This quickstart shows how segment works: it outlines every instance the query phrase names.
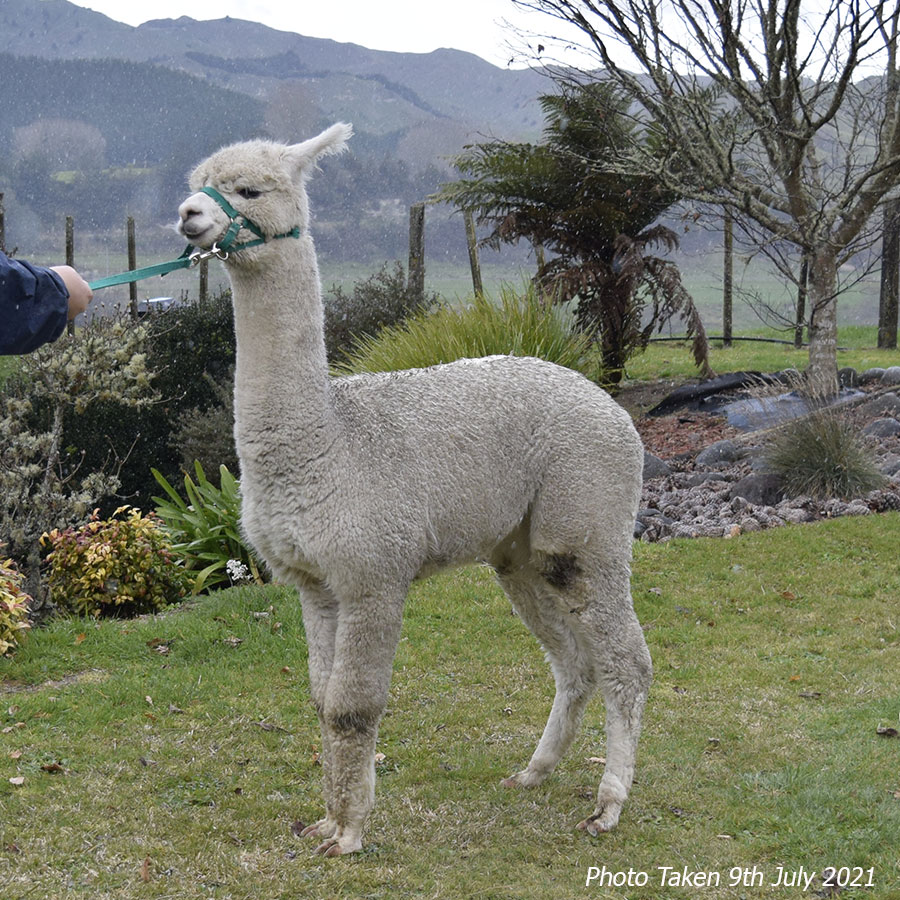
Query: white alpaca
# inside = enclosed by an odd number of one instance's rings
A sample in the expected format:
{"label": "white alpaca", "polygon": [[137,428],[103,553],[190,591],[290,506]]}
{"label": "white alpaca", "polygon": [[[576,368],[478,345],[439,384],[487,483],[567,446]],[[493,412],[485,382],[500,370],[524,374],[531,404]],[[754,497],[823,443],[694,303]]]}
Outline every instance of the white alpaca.
{"label": "white alpaca", "polygon": [[200,164],[189,178],[192,195],[179,207],[181,233],[195,245],[209,249],[226,234],[237,210],[267,238],[228,257],[237,338],[235,433],[241,468],[244,531],[279,581],[298,586],[309,650],[310,690],[322,730],[325,816],[303,832],[321,839],[316,851],[330,856],[357,851],[374,798],[376,734],[385,707],[405,597],[412,580],[443,567],[477,560],[490,562],[516,611],[544,647],[556,681],[556,694],[545,730],[527,767],[503,783],[528,787],[542,783],[571,743],[589,698],[599,685],[606,705],[607,761],[593,813],[578,826],[593,835],[614,828],[632,782],[642,712],[651,679],[651,660],[629,595],[631,544],[642,479],[642,446],[629,417],[605,392],[578,374],[540,360],[499,356],[392,374],[331,379],[326,361],[318,269],[308,223],[305,182],[319,156],[343,151],[352,128],[338,123],[311,140],[290,147],[258,140],[226,147]]}

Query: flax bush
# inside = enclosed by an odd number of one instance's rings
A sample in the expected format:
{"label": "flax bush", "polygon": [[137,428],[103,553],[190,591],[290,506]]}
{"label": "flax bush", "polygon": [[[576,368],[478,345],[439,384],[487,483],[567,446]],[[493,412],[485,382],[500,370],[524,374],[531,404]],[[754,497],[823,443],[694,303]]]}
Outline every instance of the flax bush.
{"label": "flax bush", "polygon": [[[157,511],[172,538],[174,549],[190,572],[192,590],[195,594],[216,587],[228,586],[240,580],[251,580],[260,585],[264,580],[260,566],[252,551],[244,541],[240,531],[240,500],[239,483],[224,465],[220,466],[220,486],[216,487],[206,476],[201,463],[194,461],[196,481],[187,474],[184,478],[185,499],[158,470],[152,470],[153,475],[165,493],[166,497],[155,497]],[[240,579],[235,576],[237,572],[245,573]]]}
{"label": "flax bush", "polygon": [[155,611],[185,597],[187,580],[184,570],[176,563],[170,538],[155,515],[144,516],[137,508],[122,506],[107,520],[101,520],[95,511],[85,526],[53,530],[42,537],[42,543],[52,549],[46,558],[50,565],[49,583],[54,602],[62,608],[83,615],[134,615]]}

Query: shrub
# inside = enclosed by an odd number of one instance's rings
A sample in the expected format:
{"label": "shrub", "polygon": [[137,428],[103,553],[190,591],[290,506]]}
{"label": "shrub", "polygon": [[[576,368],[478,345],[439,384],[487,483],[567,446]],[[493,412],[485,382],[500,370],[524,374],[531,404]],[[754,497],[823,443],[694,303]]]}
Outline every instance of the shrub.
{"label": "shrub", "polygon": [[125,501],[149,509],[157,486],[149,471],[153,465],[171,479],[181,477],[181,459],[174,437],[188,414],[196,408],[201,414],[219,403],[215,385],[225,383],[234,364],[235,343],[230,292],[226,290],[203,301],[196,300],[147,317],[141,326],[147,330],[146,365],[155,374],[153,384],[159,402],[134,410],[114,400],[96,404],[83,415],[71,418],[66,424],[64,443],[85,453],[84,468],[90,470],[100,466],[106,457],[112,455],[120,461],[118,474],[121,484],[117,496],[100,507],[104,515]]}
{"label": "shrub", "polygon": [[[116,510],[112,519],[101,520],[96,510],[88,522],[79,528],[55,529],[42,537],[42,542],[52,547],[47,559],[50,564],[49,583],[54,600],[59,606],[81,615],[133,615],[154,611],[183,598],[186,592],[184,570],[174,562],[171,540],[154,515],[143,516],[137,508],[125,506]],[[124,518],[114,518],[122,513],[126,514]]]}
{"label": "shrub", "polygon": [[196,482],[187,474],[184,479],[186,501],[158,470],[153,469],[153,476],[166,493],[166,498],[155,497],[157,512],[173,540],[174,549],[191,573],[193,594],[222,585],[229,585],[238,579],[233,575],[241,565],[257,583],[263,583],[260,567],[250,548],[244,543],[239,529],[240,507],[239,484],[226,466],[220,466],[220,488],[209,482],[200,463],[195,462]]}
{"label": "shrub", "polygon": [[19,572],[11,559],[5,559],[0,556],[0,656],[7,655],[13,651],[21,638],[30,626],[27,620],[30,598],[23,588],[24,576]]}
{"label": "shrub", "polygon": [[208,374],[203,377],[209,381],[217,402],[205,409],[196,407],[183,414],[180,422],[171,437],[171,443],[177,451],[181,469],[186,472],[192,469],[195,461],[200,463],[204,470],[217,470],[224,464],[231,472],[237,472],[239,465],[234,441],[233,366],[224,382],[217,382]]}
{"label": "shrub", "polygon": [[773,432],[763,454],[769,470],[779,476],[787,494],[794,496],[806,495],[822,499],[835,497],[845,500],[862,496],[882,486],[885,481],[858,431],[845,421],[832,409],[818,409],[807,415],[784,424]]}
{"label": "shrub", "polygon": [[347,373],[388,371],[429,366],[458,359],[500,354],[538,357],[579,371],[598,381],[601,374],[596,353],[591,351],[592,341],[590,334],[573,330],[570,316],[560,308],[543,302],[532,288],[520,296],[510,289],[503,289],[499,305],[482,296],[477,296],[465,307],[442,306],[432,311],[421,311],[401,324],[385,328],[376,336],[357,340],[345,363],[336,368]]}
{"label": "shrub", "polygon": [[103,435],[88,430],[76,444],[68,436],[69,428],[91,416],[97,407],[114,403],[124,411],[148,404],[153,400],[152,375],[145,356],[146,328],[120,319],[98,319],[94,324],[20,358],[16,374],[5,383],[0,403],[0,537],[27,577],[28,592],[33,596],[32,615],[42,606],[45,598],[40,583],[40,535],[49,530],[84,521],[92,508],[119,487],[118,471],[122,457],[105,442]]}
{"label": "shrub", "polygon": [[434,306],[438,301],[437,295],[431,293],[422,298],[410,291],[402,264],[395,261],[393,271],[386,262],[378,272],[355,284],[351,293],[347,294],[340,286],[333,285],[324,299],[324,323],[325,341],[329,359],[339,361],[351,350],[357,340],[375,335],[383,328],[399,324],[411,315]]}

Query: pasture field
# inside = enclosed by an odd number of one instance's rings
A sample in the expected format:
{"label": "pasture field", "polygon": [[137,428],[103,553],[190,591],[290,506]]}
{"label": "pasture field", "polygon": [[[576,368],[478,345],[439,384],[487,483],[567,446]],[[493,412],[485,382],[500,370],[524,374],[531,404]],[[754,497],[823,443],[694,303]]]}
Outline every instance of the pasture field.
{"label": "pasture field", "polygon": [[488,898],[492,900],[754,900],[824,896],[823,870],[834,866],[848,886],[839,896],[884,900],[900,896],[900,697],[899,514],[890,514],[770,530],[737,538],[635,545],[633,595],[656,666],[634,786],[617,831],[593,840],[573,827],[590,810],[604,752],[601,702],[593,702],[577,743],[543,787],[527,792],[503,789],[498,782],[528,760],[553,698],[551,678],[540,651],[484,568],[464,568],[416,584],[410,597],[386,716],[380,729],[377,798],[364,853],[336,861],[318,858],[294,832],[320,814],[317,722],[307,699],[305,646],[296,597],[281,587],[228,589],[162,614],[132,621],[63,619],[33,633],[14,658],[0,662],[0,895],[6,900],[197,898],[248,900],[351,898]]}

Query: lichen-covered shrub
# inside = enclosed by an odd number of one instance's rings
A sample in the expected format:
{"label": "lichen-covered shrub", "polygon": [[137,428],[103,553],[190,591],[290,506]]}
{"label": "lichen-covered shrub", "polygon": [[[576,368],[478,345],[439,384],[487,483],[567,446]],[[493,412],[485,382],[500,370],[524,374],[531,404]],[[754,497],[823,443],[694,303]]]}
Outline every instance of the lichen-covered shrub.
{"label": "lichen-covered shrub", "polygon": [[80,614],[98,617],[102,615],[128,616],[154,611],[182,599],[187,592],[187,576],[173,556],[171,540],[155,514],[144,516],[137,508],[122,506],[108,520],[101,520],[96,510],[85,525],[77,528],[55,529],[42,537],[42,544],[51,548],[47,558],[50,565],[48,580],[54,602],[62,608]]}
{"label": "lichen-covered shrub", "polygon": [[31,598],[23,589],[24,576],[18,571],[13,560],[5,559],[0,554],[0,656],[9,654],[13,651],[26,631],[30,626],[28,622],[28,605]]}

